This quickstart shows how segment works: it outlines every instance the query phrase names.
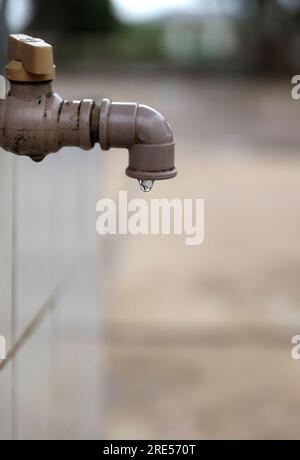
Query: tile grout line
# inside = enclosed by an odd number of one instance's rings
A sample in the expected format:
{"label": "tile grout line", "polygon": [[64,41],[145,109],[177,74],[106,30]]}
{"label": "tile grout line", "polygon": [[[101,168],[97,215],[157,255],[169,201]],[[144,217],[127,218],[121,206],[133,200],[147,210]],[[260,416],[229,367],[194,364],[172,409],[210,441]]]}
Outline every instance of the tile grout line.
{"label": "tile grout line", "polygon": [[2,371],[9,362],[14,358],[16,354],[23,346],[27,341],[34,333],[42,322],[46,316],[50,311],[53,311],[56,305],[56,299],[61,288],[64,283],[59,283],[47,300],[43,303],[38,311],[20,336],[8,352],[6,359],[0,362],[0,371]]}

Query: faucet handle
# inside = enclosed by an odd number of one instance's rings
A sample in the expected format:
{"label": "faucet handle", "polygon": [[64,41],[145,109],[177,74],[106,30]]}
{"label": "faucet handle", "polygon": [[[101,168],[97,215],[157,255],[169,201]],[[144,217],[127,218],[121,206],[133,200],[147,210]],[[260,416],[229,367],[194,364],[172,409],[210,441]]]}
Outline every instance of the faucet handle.
{"label": "faucet handle", "polygon": [[8,43],[8,56],[9,62],[6,67],[6,77],[12,81],[30,82],[41,81],[49,81],[54,79],[55,75],[55,67],[53,61],[53,53],[52,46],[41,39],[22,34],[14,34],[9,36]]}

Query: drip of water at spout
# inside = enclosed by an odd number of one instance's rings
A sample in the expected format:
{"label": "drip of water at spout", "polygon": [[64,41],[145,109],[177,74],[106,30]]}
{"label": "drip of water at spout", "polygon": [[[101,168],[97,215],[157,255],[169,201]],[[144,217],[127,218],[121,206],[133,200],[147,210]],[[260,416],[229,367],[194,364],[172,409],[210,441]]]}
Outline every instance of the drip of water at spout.
{"label": "drip of water at spout", "polygon": [[140,187],[143,192],[150,192],[153,186],[154,182],[153,180],[149,180],[141,179],[137,182],[139,182]]}

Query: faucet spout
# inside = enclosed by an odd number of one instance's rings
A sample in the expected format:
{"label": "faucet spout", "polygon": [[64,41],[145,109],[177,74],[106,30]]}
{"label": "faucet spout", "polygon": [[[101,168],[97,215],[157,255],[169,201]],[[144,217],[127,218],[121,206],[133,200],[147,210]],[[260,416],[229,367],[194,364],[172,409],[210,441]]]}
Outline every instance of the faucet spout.
{"label": "faucet spout", "polygon": [[35,161],[40,161],[47,155],[58,151],[65,146],[77,146],[87,150],[92,148],[98,141],[104,151],[112,147],[129,149],[129,165],[125,172],[128,176],[139,180],[141,187],[144,191],[150,191],[154,180],[168,179],[176,176],[177,172],[174,165],[174,153],[175,145],[172,131],[164,116],[153,108],[142,104],[113,102],[104,98],[99,105],[90,99],[68,101],[52,91],[52,81],[55,75],[52,47],[42,40],[22,35],[10,35],[9,40],[9,63],[6,67],[6,75],[11,84],[6,99],[0,99],[0,146],[6,150],[16,154],[29,156]]}
{"label": "faucet spout", "polygon": [[145,105],[134,103],[121,103],[111,102],[107,99],[103,99],[100,107],[99,140],[102,149],[107,150],[112,147],[127,148],[129,152],[129,165],[126,171],[127,176],[140,180],[158,180],[171,178],[176,176],[177,172],[174,165],[174,157],[175,145],[171,128],[163,115],[154,109]]}

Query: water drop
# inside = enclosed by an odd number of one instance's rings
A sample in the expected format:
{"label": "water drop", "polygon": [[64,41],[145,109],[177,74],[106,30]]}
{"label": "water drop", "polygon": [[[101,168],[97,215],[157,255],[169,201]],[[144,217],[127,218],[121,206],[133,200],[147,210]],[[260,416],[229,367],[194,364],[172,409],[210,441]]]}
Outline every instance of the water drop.
{"label": "water drop", "polygon": [[153,180],[140,179],[139,181],[140,187],[143,192],[150,192],[153,186],[154,182]]}

